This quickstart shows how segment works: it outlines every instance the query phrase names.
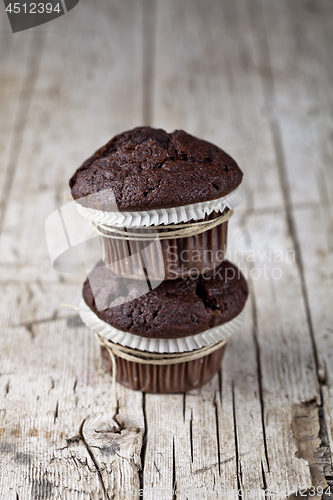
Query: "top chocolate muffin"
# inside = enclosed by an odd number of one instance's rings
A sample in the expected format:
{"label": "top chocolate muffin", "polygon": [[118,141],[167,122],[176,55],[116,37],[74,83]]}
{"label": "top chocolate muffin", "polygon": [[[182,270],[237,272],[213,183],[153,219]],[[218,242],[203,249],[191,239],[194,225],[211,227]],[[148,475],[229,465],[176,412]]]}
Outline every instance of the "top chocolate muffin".
{"label": "top chocolate muffin", "polygon": [[120,211],[136,211],[176,207],[216,199],[228,194],[241,183],[243,174],[234,160],[221,149],[210,143],[192,136],[181,130],[168,133],[163,130],[149,127],[138,127],[116,136],[86,160],[70,179],[71,192],[74,199],[79,199],[80,204],[104,211],[112,211],[116,208]]}

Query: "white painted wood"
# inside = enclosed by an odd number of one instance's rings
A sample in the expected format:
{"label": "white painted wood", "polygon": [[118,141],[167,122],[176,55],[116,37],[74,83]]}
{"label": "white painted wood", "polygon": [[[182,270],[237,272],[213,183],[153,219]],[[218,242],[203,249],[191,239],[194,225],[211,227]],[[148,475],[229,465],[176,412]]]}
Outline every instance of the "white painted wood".
{"label": "white painted wood", "polygon": [[328,422],[329,434],[332,437],[333,407],[332,387],[333,379],[333,314],[332,310],[333,296],[332,278],[333,274],[333,263],[332,254],[329,250],[326,232],[325,219],[321,210],[313,210],[310,209],[294,213],[297,233],[300,242],[306,287],[308,295],[313,333],[318,355],[319,375],[323,385],[325,409],[329,418]]}
{"label": "white painted wood", "polygon": [[[251,491],[252,497],[263,498],[265,485],[263,474],[267,474],[268,466],[265,454],[265,443],[262,420],[262,410],[260,398],[259,375],[256,358],[257,354],[253,334],[253,320],[251,312],[251,304],[249,300],[246,307],[246,316],[243,328],[231,340],[222,373],[224,386],[228,383],[232,398],[234,425],[235,441],[237,445],[237,461],[236,466],[238,473],[238,481],[237,488],[242,487],[244,491]],[[223,412],[220,417],[223,423]],[[222,471],[226,465],[221,465]],[[226,426],[222,425],[222,430]],[[224,397],[222,393],[222,402]]]}
{"label": "white painted wood", "polygon": [[[286,254],[293,248],[286,226],[285,215],[278,212],[274,215],[252,215],[230,235],[238,247],[244,249],[245,261],[239,260],[238,264],[249,274],[252,294],[253,310],[256,314],[255,327],[258,343],[262,390],[262,399],[269,470],[265,471],[267,486],[270,491],[280,492],[280,498],[296,493],[299,488],[307,489],[313,482],[307,462],[297,456],[297,444],[291,430],[295,409],[311,402],[321,402],[317,385],[315,362],[309,329],[307,322],[300,283],[296,264],[293,260],[293,252]],[[255,248],[256,262],[251,264],[253,247]],[[259,236],[265,234],[265,239]],[[279,261],[282,255],[283,261]]]}
{"label": "white painted wood", "polygon": [[[248,198],[245,207],[257,210],[265,207],[270,215],[265,224],[259,225],[253,238],[245,245],[244,249],[261,251],[256,257],[261,268],[262,249],[268,251],[271,240],[274,250],[293,251],[293,242],[288,239],[284,216],[280,216],[280,226],[271,228],[270,222],[283,200],[274,133],[271,123],[271,98],[262,77],[262,56],[258,52],[257,34],[253,30],[247,6],[242,2],[227,5],[211,2],[209,6],[182,2],[158,2],[157,53],[164,55],[155,61],[155,100],[154,125],[168,124],[168,129],[184,128],[223,146],[222,137],[230,152],[238,137],[244,147],[250,142],[245,154],[237,148],[235,155],[246,175],[244,184],[245,194],[252,200],[253,191],[255,203],[250,203]],[[297,488],[312,483],[306,462],[295,458],[296,448],[289,431],[293,416],[293,405],[314,398],[319,401],[313,352],[305,312],[302,303],[302,289],[296,265],[294,261],[277,293],[285,295],[284,286],[289,286],[289,294],[281,303],[280,310],[276,311],[276,329],[283,325],[284,319],[294,315],[297,323],[302,316],[302,323],[282,345],[274,343],[268,351],[263,338],[258,337],[259,353],[265,352],[262,379],[263,389],[264,419],[267,435],[268,458],[272,452],[272,468],[280,474],[269,473],[263,448],[256,446],[262,436],[260,401],[253,409],[253,434],[246,431],[246,417],[250,412],[246,400],[247,390],[242,383],[235,389],[236,415],[240,412],[240,457],[250,449],[257,448],[259,467],[245,458],[240,461],[242,467],[244,486],[257,487],[257,497],[264,482],[261,469],[262,462],[268,488],[281,493],[281,497],[297,492]],[[260,303],[258,307],[261,317],[257,319],[269,342],[275,333],[270,329],[266,334],[266,326],[272,324],[272,309],[267,310],[266,301],[275,308],[274,290],[267,290],[268,285],[262,278],[253,293]],[[278,393],[278,379],[286,395],[286,403],[278,399],[266,409],[265,385],[274,387],[273,394]],[[242,347],[232,359],[235,374],[239,374],[244,363],[235,361],[246,353],[244,335]],[[258,376],[256,359],[253,354],[252,362],[248,362],[247,378],[252,374],[256,381]],[[276,250],[273,244],[276,230],[280,233],[280,241]],[[229,242],[233,255],[237,246],[232,233]],[[258,160],[254,154],[259,151],[263,158],[262,169]],[[267,424],[267,412],[278,415]],[[298,304],[294,311],[290,310],[289,303]],[[252,192],[247,182],[255,185]],[[238,222],[236,216],[230,227]],[[237,396],[243,404],[237,405]],[[291,380],[286,377],[284,371],[288,372]],[[289,334],[290,323],[285,326]],[[247,156],[243,163],[238,159]],[[257,350],[252,342],[252,352]],[[269,142],[262,142],[265,135]],[[164,42],[165,38],[169,40],[168,46]],[[244,226],[240,226],[240,231],[244,232]],[[287,402],[290,397],[294,403]],[[180,72],[183,78],[177,78]],[[297,388],[294,394],[294,384]],[[253,404],[253,398],[248,397]]]}
{"label": "white painted wood", "polygon": [[[8,192],[11,186],[11,171],[16,160],[19,148],[19,142],[22,136],[26,120],[29,100],[32,90],[31,86],[27,86],[33,76],[33,70],[40,53],[40,47],[37,47],[31,34],[25,35],[19,33],[17,37],[7,30],[7,20],[5,15],[1,16],[0,31],[0,48],[1,70],[0,90],[1,96],[0,145],[0,190],[2,203],[1,208],[1,224],[3,217],[3,210],[6,204]],[[21,64],[17,64],[19,60]]]}
{"label": "white painted wood", "polygon": [[[36,80],[13,183],[16,188],[12,190],[10,203],[11,209],[6,219],[1,241],[2,249],[1,262],[15,263],[36,261],[37,266],[50,263],[45,247],[44,226],[46,217],[64,201],[60,197],[61,193],[69,191],[68,180],[85,159],[96,149],[101,146],[120,130],[131,128],[142,121],[142,71],[140,42],[142,33],[141,25],[142,13],[139,3],[129,2],[127,7],[123,2],[114,1],[112,5],[106,1],[101,1],[94,6],[83,1],[79,8],[57,20],[55,32],[46,33],[39,73]],[[27,224],[26,220],[34,220],[34,230]],[[116,56],[121,48],[122,59]],[[131,92],[133,83],[137,92]],[[41,34],[36,34],[37,42]]]}
{"label": "white painted wood", "polygon": [[244,24],[248,21],[240,16],[235,2],[217,2],[213,0],[203,3],[199,1],[185,0],[160,0],[157,4],[156,55],[154,66],[154,103],[153,122],[154,126],[162,126],[171,131],[179,127],[220,146],[236,159],[244,173],[243,189],[245,196],[245,202],[238,210],[243,211],[283,205],[283,199],[278,187],[279,179],[275,166],[275,156],[268,118],[265,112],[266,103],[256,59],[256,55],[245,30],[251,31],[251,26]]}
{"label": "white painted wood", "polygon": [[3,341],[3,352],[6,358],[2,361],[1,384],[2,412],[1,425],[2,475],[0,485],[0,496],[4,498],[52,498],[104,498],[103,489],[108,492],[117,491],[116,498],[128,498],[127,493],[132,487],[138,490],[141,441],[143,426],[141,407],[142,394],[138,393],[128,395],[128,391],[120,387],[118,392],[120,412],[118,419],[124,422],[125,427],[120,434],[114,432],[113,407],[110,377],[99,366],[99,350],[94,338],[88,330],[74,322],[72,311],[66,319],[34,324],[34,338],[22,327],[7,327]]}
{"label": "white painted wood", "polygon": [[[331,329],[333,318],[331,311],[332,298],[332,225],[333,221],[332,200],[333,187],[332,178],[332,156],[331,145],[332,115],[330,107],[332,100],[332,75],[328,63],[328,55],[332,47],[332,41],[328,28],[332,14],[332,7],[328,2],[317,2],[314,10],[305,2],[300,2],[289,8],[288,2],[281,2],[272,9],[266,9],[264,14],[268,30],[275,25],[268,39],[276,99],[276,117],[280,135],[286,185],[285,190],[288,201],[292,204],[303,203],[304,210],[293,210],[291,217],[295,232],[294,237],[300,248],[300,272],[303,278],[309,313],[309,319],[318,360],[318,374],[322,387],[328,431],[330,440],[332,435],[331,425],[333,410],[333,402],[330,392],[333,365],[331,357],[333,336]],[[284,51],[282,44],[289,49]],[[284,70],[285,78],[280,76]],[[286,75],[286,67],[290,70]]]}
{"label": "white painted wood", "polygon": [[[100,367],[99,349],[92,333],[82,326],[73,312],[60,309],[60,302],[78,304],[81,294],[82,276],[62,276],[51,269],[45,241],[44,219],[63,202],[58,196],[68,189],[68,179],[85,158],[120,129],[129,128],[141,121],[142,109],[141,45],[141,5],[132,2],[130,13],[122,2],[102,2],[91,4],[82,1],[80,8],[58,20],[52,31],[30,35],[39,52],[43,49],[39,66],[29,67],[33,86],[26,98],[30,100],[20,111],[19,123],[25,120],[21,136],[16,129],[8,131],[18,144],[17,164],[13,165],[13,188],[9,194],[1,242],[1,262],[4,297],[1,315],[3,356],[0,370],[2,459],[0,496],[6,498],[78,498],[83,499],[138,498],[141,442],[143,430],[142,395],[118,387],[119,411],[118,420],[125,424],[120,433],[114,431],[111,379]],[[11,62],[17,72],[28,62],[21,38],[20,53]],[[136,81],[137,93],[128,92],[133,83],[132,78]],[[121,45],[123,60],[116,57]]]}
{"label": "white painted wood", "polygon": [[314,9],[306,2],[296,2],[291,7],[289,2],[283,1],[268,7],[262,2],[267,34],[267,42],[273,79],[276,102],[275,115],[285,153],[286,177],[289,181],[291,203],[304,205],[313,203],[320,204],[325,207],[324,218],[330,251],[333,249],[332,229],[333,209],[332,130],[333,125],[331,108],[333,99],[331,66],[329,62],[333,46],[330,27],[332,13],[332,5],[325,1],[316,2]]}
{"label": "white painted wood", "polygon": [[[142,487],[145,499],[172,498],[263,499],[266,486],[272,499],[291,497],[299,488],[326,485],[316,450],[320,444],[318,406],[323,398],[327,438],[332,450],[333,420],[331,337],[332,270],[330,229],[332,204],[329,135],[330,126],[331,72],[328,63],[330,6],[322,0],[308,8],[305,2],[228,2],[179,0],[90,2],[82,0],[74,10],[46,27],[13,37],[6,31],[0,34],[11,49],[0,47],[1,71],[5,78],[0,90],[6,106],[0,118],[1,186],[12,185],[3,199],[7,203],[0,245],[0,282],[3,290],[0,306],[1,359],[0,364],[0,442],[1,464],[0,496],[10,500],[46,498],[79,499],[138,498]],[[81,324],[75,312],[59,308],[60,302],[79,303],[83,276],[58,274],[51,269],[44,238],[44,219],[63,202],[58,196],[67,189],[68,178],[89,154],[116,133],[146,121],[169,130],[179,127],[220,145],[236,158],[245,174],[243,188],[246,201],[230,222],[229,251],[231,260],[238,262],[247,274],[256,266],[263,272],[283,272],[280,279],[250,277],[251,292],[244,328],[230,340],[220,373],[203,388],[181,395],[145,395],[117,385],[119,416],[113,416],[110,377],[101,369],[99,349],[91,333]],[[15,144],[14,169],[8,179],[11,144]],[[17,97],[23,81],[30,82],[25,92]],[[295,249],[303,267],[293,259]],[[316,74],[322,85],[317,93]],[[273,259],[282,252],[283,262]],[[314,352],[319,362],[318,375]]]}

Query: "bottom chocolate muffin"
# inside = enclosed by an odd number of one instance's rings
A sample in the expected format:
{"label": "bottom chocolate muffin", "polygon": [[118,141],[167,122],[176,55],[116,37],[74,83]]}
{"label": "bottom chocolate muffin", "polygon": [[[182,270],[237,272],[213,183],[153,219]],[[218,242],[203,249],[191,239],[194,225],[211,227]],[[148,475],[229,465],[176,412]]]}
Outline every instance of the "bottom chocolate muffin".
{"label": "bottom chocolate muffin", "polygon": [[196,278],[179,278],[174,280],[164,281],[157,285],[153,282],[146,282],[119,277],[102,263],[98,263],[90,274],[83,287],[83,296],[84,300],[91,310],[102,320],[121,331],[128,332],[141,337],[161,339],[181,338],[200,333],[229,321],[236,317],[244,307],[248,293],[246,280],[238,268],[228,261],[224,261],[221,265],[209,272]]}
{"label": "bottom chocolate muffin", "polygon": [[[219,267],[203,276],[196,278],[182,278],[163,282],[154,288],[150,282],[149,292],[144,293],[143,283],[137,283],[117,276],[100,263],[91,273],[83,288],[83,297],[95,321],[115,330],[117,335],[130,334],[138,342],[156,342],[156,353],[164,353],[163,342],[174,342],[181,346],[181,341],[189,342],[193,336],[209,335],[223,325],[228,326],[237,321],[247,299],[248,291],[246,280],[237,267],[225,260]],[[117,366],[117,381],[132,389],[152,393],[175,393],[197,388],[209,381],[219,369],[227,345],[215,340],[213,334],[213,339],[209,341],[210,346],[216,345],[216,349],[211,352],[203,350],[201,358],[169,364],[154,364],[136,362],[137,357],[132,357],[143,351],[149,356],[145,346],[138,350],[133,348],[129,360],[120,352],[117,356],[115,344],[122,345],[121,341],[115,340],[116,344],[108,343],[108,348],[114,350]],[[104,367],[112,373],[112,363],[110,355],[104,343],[101,348]],[[199,347],[208,344],[200,343],[196,346],[184,350],[200,354]],[[225,340],[231,335],[228,330]],[[178,351],[182,354],[182,348]]]}

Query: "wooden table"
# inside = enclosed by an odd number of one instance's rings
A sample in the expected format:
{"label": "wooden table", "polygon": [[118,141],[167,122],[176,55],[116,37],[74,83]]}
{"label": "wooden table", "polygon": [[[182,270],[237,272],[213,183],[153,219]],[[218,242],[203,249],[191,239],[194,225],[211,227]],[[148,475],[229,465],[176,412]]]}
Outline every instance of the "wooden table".
{"label": "wooden table", "polygon": [[[289,498],[333,498],[333,279],[332,56],[333,3],[326,0],[222,0],[129,0],[81,1],[70,13],[46,25],[13,35],[2,3],[0,35],[1,73],[0,161],[1,299],[0,434],[0,498],[5,500],[48,499],[126,499],[142,497],[146,499],[265,499]],[[243,192],[246,199],[230,221],[229,258],[239,265],[249,280],[251,292],[247,305],[245,327],[231,338],[220,374],[201,389],[178,395],[144,395],[117,385],[120,418],[125,429],[117,430],[112,419],[111,378],[101,369],[99,348],[91,332],[80,321],[75,311],[60,309],[60,302],[79,304],[83,276],[56,273],[51,267],[45,240],[44,221],[62,202],[61,193],[69,193],[68,179],[83,160],[115,134],[143,123],[171,130],[179,127],[219,145],[235,158],[244,172]]]}

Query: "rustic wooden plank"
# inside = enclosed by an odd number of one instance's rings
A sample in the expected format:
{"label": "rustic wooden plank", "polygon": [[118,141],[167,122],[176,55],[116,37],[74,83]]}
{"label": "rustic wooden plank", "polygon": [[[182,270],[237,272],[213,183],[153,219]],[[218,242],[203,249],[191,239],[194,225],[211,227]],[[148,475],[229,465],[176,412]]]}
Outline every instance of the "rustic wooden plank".
{"label": "rustic wooden plank", "polygon": [[333,315],[331,306],[333,298],[332,276],[333,270],[333,263],[332,254],[329,250],[326,235],[325,219],[321,210],[309,209],[294,213],[297,233],[299,238],[304,272],[304,277],[309,301],[311,320],[318,357],[320,380],[325,391],[325,403],[327,415],[329,417],[328,426],[329,435],[332,436],[333,406],[332,389],[333,383]]}
{"label": "rustic wooden plank", "polygon": [[[271,95],[273,104],[271,125],[281,177],[281,182],[288,211],[288,225],[294,242],[309,331],[319,365],[318,376],[322,377],[322,362],[316,351],[317,341],[311,318],[312,312],[321,310],[312,300],[312,294],[315,289],[312,285],[306,286],[304,274],[310,260],[302,257],[304,245],[300,243],[298,234],[299,228],[310,238],[315,234],[325,237],[329,248],[331,244],[329,231],[332,219],[329,196],[325,193],[325,182],[330,186],[327,177],[329,151],[326,146],[331,127],[331,116],[327,107],[323,103],[330,99],[330,89],[327,85],[326,65],[322,54],[330,40],[324,41],[320,33],[322,30],[320,18],[324,18],[329,23],[332,18],[329,4],[319,1],[314,9],[304,2],[298,2],[292,5],[286,2],[281,2],[272,9],[263,3],[263,10],[259,3],[253,3],[250,17],[255,27],[254,34],[262,67],[266,69],[265,78],[266,92]],[[310,228],[305,213],[301,208],[312,207],[314,211],[319,204],[322,205],[326,228],[322,225]],[[322,350],[327,352],[330,344],[326,338],[322,345]],[[328,417],[330,405],[327,398],[325,413]],[[317,283],[321,282],[323,275],[318,275]],[[322,90],[318,94],[318,82]],[[296,226],[295,220],[303,220]],[[318,119],[318,112],[324,121]],[[314,427],[314,439],[317,432]],[[315,482],[317,477],[311,477]],[[318,259],[311,260],[318,263]]]}
{"label": "rustic wooden plank", "polygon": [[[73,316],[71,312],[67,320],[58,320],[36,324],[33,337],[23,328],[7,328],[5,337],[2,343],[5,356],[2,361],[0,381],[4,380],[1,409],[5,408],[1,420],[2,473],[0,491],[3,498],[107,498],[106,492],[110,495],[115,491],[115,498],[125,498],[131,488],[138,490],[139,478],[141,439],[143,429],[142,412],[135,413],[131,408],[141,409],[141,394],[128,391],[121,387],[118,391],[120,414],[117,418],[122,421],[124,429],[119,429],[113,419],[114,413],[110,378],[99,366],[99,349],[90,331],[86,328],[70,321]],[[20,346],[19,352],[12,341],[13,337]]]}
{"label": "rustic wooden plank", "polygon": [[[214,2],[204,6],[199,2],[168,2],[157,2],[156,53],[160,55],[154,61],[154,89],[153,124],[168,129],[181,128],[212,141],[224,147],[237,158],[246,174],[246,168],[255,163],[259,176],[245,176],[246,208],[283,204],[281,193],[273,188],[278,180],[276,171],[273,167],[266,176],[260,175],[260,168],[267,170],[266,164],[275,161],[272,156],[271,137],[267,134],[264,119],[252,112],[255,107],[262,104],[262,96],[258,89],[258,76],[255,71],[249,73],[242,63],[243,53],[246,48],[245,40],[231,42],[230,36],[239,21],[230,4]],[[237,355],[243,350],[241,342],[239,348],[226,353],[231,359],[223,377],[222,405],[218,394],[208,386],[193,396],[186,394],[186,408],[191,407],[191,417],[185,412],[186,433],[196,421],[196,429],[218,427],[218,431],[201,437],[199,432],[194,436],[193,463],[188,445],[186,450],[174,441],[176,462],[175,478],[180,492],[188,487],[200,490],[199,485],[207,485],[209,496],[220,498],[224,491],[231,498],[238,498],[237,483],[238,462],[234,432],[234,396],[239,414],[239,425],[243,430],[249,423],[249,408],[246,409],[246,395],[249,385],[236,383],[241,364],[237,362]],[[252,381],[251,394],[256,391],[256,397],[251,403],[253,433],[246,437],[242,433],[240,455],[246,455],[250,448],[258,451],[255,461],[242,468],[244,485],[256,489],[260,498],[263,484],[261,462],[265,463],[265,459],[254,340],[250,337],[252,359],[249,355],[248,376]],[[165,431],[162,439],[167,440],[169,453],[172,448],[172,437]],[[246,101],[254,103],[244,110],[245,88],[252,96]],[[149,416],[159,411],[156,403]],[[147,408],[150,404],[150,396],[146,396]],[[150,449],[154,459],[158,451]],[[216,449],[219,449],[220,459],[216,459]],[[258,147],[253,149],[254,135]],[[247,117],[256,123],[247,122]],[[194,474],[197,469],[201,475]],[[221,50],[222,43],[226,50]]]}
{"label": "rustic wooden plank", "polygon": [[[144,485],[145,498],[171,498],[173,493],[179,499],[192,498],[225,498],[224,494],[231,498],[238,498],[237,488],[236,463],[232,394],[230,383],[220,389],[219,382],[219,377],[215,376],[213,380],[200,389],[191,391],[184,395],[176,395],[165,397],[154,395],[146,395],[147,434],[148,438],[145,454]],[[223,424],[220,428],[220,421],[223,417]]]}
{"label": "rustic wooden plank", "polygon": [[[319,431],[319,420],[317,404],[321,401],[317,384],[315,360],[302,294],[302,290],[297,267],[294,258],[293,244],[289,234],[284,214],[278,212],[274,215],[254,215],[248,218],[233,232],[232,237],[244,251],[245,262],[239,261],[239,264],[250,272],[252,305],[255,318],[255,331],[258,342],[258,352],[261,376],[262,398],[268,468],[265,477],[268,489],[283,498],[297,492],[299,488],[307,489],[315,481],[308,464],[299,453],[299,443],[291,431],[291,425],[305,405],[313,405],[317,414],[318,432],[312,437],[317,440]],[[255,261],[252,266],[248,261],[253,259],[253,250],[255,250]],[[321,485],[325,485],[325,478],[320,474]]]}
{"label": "rustic wooden plank", "polygon": [[[35,262],[40,266],[49,262],[44,243],[44,220],[59,205],[61,192],[69,192],[68,180],[78,166],[96,149],[121,130],[125,130],[139,124],[142,118],[142,86],[140,5],[131,2],[132,9],[117,1],[110,6],[108,2],[102,0],[95,9],[85,3],[68,15],[58,19],[57,30],[47,34],[40,68],[31,105],[31,111],[27,120],[22,148],[13,182],[15,186],[10,198],[11,210],[5,222],[1,243],[3,250],[0,261],[8,263]],[[36,230],[32,232],[25,220],[34,220]],[[137,92],[132,92],[132,83],[136,84]],[[72,22],[75,22],[76,29],[73,37]],[[118,57],[118,51],[121,46],[122,58]],[[90,21],[93,12],[94,23]]]}
{"label": "rustic wooden plank", "polygon": [[[271,55],[272,75],[276,97],[276,123],[275,127],[280,151],[280,166],[284,181],[283,187],[289,211],[289,224],[295,242],[309,326],[317,360],[318,376],[323,397],[325,423],[332,454],[332,425],[333,403],[330,395],[332,384],[332,361],[329,354],[332,349],[332,333],[330,329],[332,318],[330,305],[332,301],[332,281],[330,275],[332,271],[332,196],[333,191],[330,142],[332,126],[332,114],[330,104],[332,100],[332,72],[327,58],[332,46],[331,34],[326,30],[332,22],[332,7],[328,2],[320,1],[312,7],[305,2],[296,2],[292,7],[286,2],[281,2],[272,9],[265,9],[265,17],[268,30],[274,25],[274,29],[268,39],[268,47]],[[295,210],[296,201],[303,201],[304,210]],[[311,201],[315,201],[316,205],[311,206]],[[289,49],[283,50],[282,44]]]}
{"label": "rustic wooden plank", "polygon": [[176,127],[181,128],[219,145],[236,158],[245,174],[242,189],[245,195],[245,203],[238,209],[244,211],[283,205],[283,199],[278,188],[279,180],[274,164],[275,160],[273,144],[267,117],[264,112],[266,104],[254,49],[244,31],[244,21],[238,12],[235,2],[217,2],[213,0],[206,2],[183,0],[179,2],[169,0],[157,3],[156,56],[153,75],[156,82],[153,91],[154,102],[153,113],[153,124],[171,130]]}
{"label": "rustic wooden plank", "polygon": [[[272,498],[284,498],[302,487],[324,483],[323,473],[313,460],[319,442],[318,393],[316,370],[299,269],[294,261],[272,263],[265,251],[293,251],[295,242],[289,235],[283,207],[293,205],[301,255],[315,264],[304,273],[321,367],[330,362],[327,338],[316,332],[331,319],[327,315],[331,290],[328,267],[318,276],[315,270],[327,260],[328,248],[320,258],[324,229],[320,221],[320,243],[309,241],[317,231],[316,218],[304,226],[301,209],[304,202],[319,206],[322,187],[308,198],[300,188],[293,199],[287,199],[276,148],[277,130],[290,162],[289,179],[296,178],[305,157],[303,146],[313,136],[305,129],[304,140],[297,134],[295,144],[288,138],[302,122],[290,120],[288,108],[294,96],[301,109],[300,117],[316,100],[313,91],[297,96],[301,75],[309,75],[302,62],[293,76],[293,93],[284,97],[285,82],[278,89],[277,107],[272,106],[272,84],[279,84],[279,72],[268,71],[267,37],[275,55],[286,34],[285,54],[277,55],[284,77],[289,45],[295,58],[298,51],[288,23],[274,22],[275,10],[287,12],[287,3],[271,9],[252,11],[245,3],[170,1],[157,2],[157,24],[154,30],[154,13],[149,13],[147,47],[151,38],[157,43],[143,64],[154,83],[142,93],[143,76],[141,70],[141,8],[133,3],[99,3],[100,10],[84,4],[56,22],[59,32],[46,34],[47,57],[44,51],[25,128],[5,221],[0,266],[6,292],[1,315],[5,354],[0,372],[0,393],[4,396],[0,411],[0,443],[8,474],[1,492],[8,498],[38,496],[70,498],[104,498],[107,492],[128,499],[126,487],[133,486],[138,496],[141,438],[146,424],[146,444],[143,449],[144,467],[142,482],[147,498],[156,498],[158,487],[162,498],[170,498],[175,485],[181,498],[229,498],[239,498],[238,487],[251,491],[242,498],[264,498],[263,487],[273,491]],[[230,225],[231,250],[256,251],[256,266],[282,269],[281,280],[251,279],[252,296],[244,329],[230,341],[221,373],[202,389],[185,395],[144,397],[145,425],[141,408],[141,395],[119,387],[120,417],[127,425],[120,433],[112,419],[110,380],[97,365],[100,353],[90,333],[77,322],[72,312],[57,311],[57,301],[76,302],[81,288],[76,277],[59,277],[51,270],[43,240],[43,219],[56,208],[72,171],[89,153],[114,133],[140,123],[144,104],[146,121],[170,130],[179,126],[226,148],[239,162],[246,175],[244,185],[246,202]],[[328,437],[332,443],[330,370],[321,371]],[[314,178],[312,170],[306,172],[303,187],[311,186]],[[321,13],[316,20],[316,31],[307,22],[313,38],[319,29]],[[239,261],[248,273],[254,266],[243,259]],[[77,26],[76,42],[70,32],[70,26]],[[324,273],[324,294],[317,294]],[[271,120],[277,110],[282,121]],[[325,166],[324,180],[331,175]],[[304,438],[312,444],[304,448]],[[241,211],[250,217],[239,218]]]}
{"label": "rustic wooden plank", "polygon": [[270,58],[272,82],[275,93],[275,125],[283,143],[287,158],[287,169],[285,176],[290,185],[290,201],[293,205],[299,203],[306,204],[319,203],[326,208],[324,214],[330,248],[333,249],[332,231],[333,209],[333,186],[331,137],[332,127],[332,73],[329,58],[333,45],[329,29],[332,24],[333,11],[330,2],[318,1],[313,7],[304,1],[292,3],[282,1],[267,8],[263,2],[267,40],[267,48]]}
{"label": "rustic wooden plank", "polygon": [[146,447],[144,453],[143,487],[145,498],[149,499],[160,498],[161,500],[165,499],[174,498],[174,490],[176,486],[174,473],[175,469],[174,444],[174,436],[179,434],[185,438],[182,410],[183,408],[183,399],[182,395],[171,395],[166,397],[159,395],[147,395],[145,397],[146,433]]}
{"label": "rustic wooden plank", "polygon": [[[265,216],[255,215],[250,217],[232,233],[233,240],[244,250],[245,262],[239,259],[239,265],[250,273],[252,306],[255,317],[255,331],[258,342],[258,357],[261,379],[263,412],[268,470],[264,474],[268,490],[280,495],[275,498],[283,498],[297,492],[299,488],[307,489],[313,484],[323,487],[326,483],[322,473],[316,465],[309,465],[300,451],[300,443],[295,437],[296,432],[290,433],[292,422],[297,421],[304,408],[313,408],[314,419],[307,429],[307,434],[319,445],[319,429],[318,406],[320,397],[317,385],[316,368],[310,333],[307,321],[297,267],[293,257],[292,244],[283,214],[276,213],[273,217],[270,213]],[[254,241],[255,243],[256,261],[252,265],[248,262],[253,260]],[[316,456],[316,446],[312,451],[312,457]]]}
{"label": "rustic wooden plank", "polygon": [[[273,132],[271,125],[271,97],[265,88],[261,73],[262,60],[245,5],[241,2],[225,5],[214,1],[205,6],[190,2],[159,2],[158,6],[157,35],[157,52],[163,56],[155,61],[155,90],[154,125],[169,124],[169,128],[180,127],[224,146],[222,139],[228,144],[228,151],[234,154],[247,175],[244,184],[247,211],[263,209],[275,213],[274,207],[283,205],[283,192],[280,187],[280,174],[277,166]],[[290,298],[296,304],[294,315],[304,317],[301,330],[305,332],[301,341],[294,331],[291,342],[293,351],[288,343],[268,351],[263,337],[257,332],[257,343],[252,341],[252,355],[249,359],[247,377],[253,376],[253,391],[258,390],[258,400],[254,402],[254,433],[246,433],[246,417],[249,413],[245,403],[248,387],[241,384],[235,389],[234,403],[240,438],[237,444],[240,451],[243,485],[257,488],[257,495],[266,481],[269,490],[291,494],[303,485],[311,486],[311,479],[308,465],[294,456],[297,448],[289,431],[294,413],[293,406],[314,398],[319,401],[313,352],[304,309],[298,305],[302,302],[301,287],[296,264],[293,263]],[[276,298],[265,282],[253,288],[253,311],[258,295],[260,302],[258,308],[262,317],[256,319],[255,328],[264,330],[271,323],[270,312],[264,309],[268,297],[270,307],[274,306]],[[255,436],[258,442],[263,441],[259,388],[262,384],[263,421],[269,436],[259,449],[257,457],[259,468],[245,458]],[[282,389],[287,395],[282,410],[276,400],[267,407],[264,382],[258,379],[258,371],[275,367],[268,375],[262,373],[262,378],[268,377],[266,384],[272,393]],[[261,240],[258,245],[255,239],[244,248],[260,251],[263,245],[268,250],[272,235],[268,221],[256,230],[256,236]],[[235,360],[245,358],[241,347],[231,360],[231,380],[241,371],[242,363]],[[293,249],[293,244],[288,238],[285,223],[281,222],[278,228],[284,250]],[[281,359],[286,363],[291,379],[286,378],[279,364]],[[290,329],[290,325],[283,325],[279,313],[276,317],[277,324]],[[267,419],[272,413],[278,415],[267,423]],[[271,455],[271,470],[265,459]],[[232,234],[228,241],[234,242],[233,249],[237,248]],[[304,381],[300,382],[303,368],[305,374]],[[261,366],[264,351],[265,365]],[[288,272],[285,283],[291,278]],[[284,293],[280,284],[279,293]],[[294,402],[288,404],[288,397]],[[241,346],[245,346],[243,337]],[[283,303],[280,310],[287,305]],[[270,337],[267,331],[267,342]]]}
{"label": "rustic wooden plank", "polygon": [[34,80],[43,44],[41,36],[36,37],[19,33],[15,36],[5,30],[7,18],[6,13],[1,16],[0,37],[0,54],[2,71],[0,82],[1,105],[0,136],[0,150],[1,154],[0,167],[0,191],[1,195],[0,218],[0,227],[2,227],[6,204],[10,190],[21,144],[34,85]]}
{"label": "rustic wooden plank", "polygon": [[[256,342],[254,336],[251,300],[249,300],[246,307],[246,314],[243,327],[230,341],[228,356],[223,367],[223,380],[229,385],[232,395],[235,441],[237,449],[236,459],[237,489],[244,491],[243,498],[265,498],[265,479],[269,466],[267,462],[266,451],[265,429],[262,417],[263,408],[261,399],[260,374],[258,367]],[[223,413],[220,417],[222,430],[225,427]]]}
{"label": "rustic wooden plank", "polygon": [[[173,484],[179,498],[238,498],[238,489],[249,490],[259,498],[264,498],[264,481],[262,477],[262,465],[267,470],[262,432],[257,373],[253,373],[255,352],[249,321],[243,330],[230,340],[223,365],[222,373],[201,389],[189,392],[184,396],[174,396],[167,399],[159,396],[146,395],[146,410],[148,425],[148,439],[146,453],[144,476],[144,492],[152,499],[158,490],[162,498],[170,498]],[[235,435],[235,424],[237,428],[238,444]],[[172,426],[167,422],[172,414]],[[258,440],[254,450],[253,445],[254,438]],[[247,308],[250,317],[250,303]]]}
{"label": "rustic wooden plank", "polygon": [[[110,377],[101,370],[99,348],[91,332],[70,312],[59,309],[60,302],[79,303],[83,277],[58,275],[51,267],[45,242],[44,223],[46,217],[62,203],[59,195],[68,189],[68,179],[83,160],[119,130],[133,127],[142,120],[141,5],[133,2],[127,5],[116,0],[111,4],[101,1],[92,6],[85,2],[69,14],[58,20],[53,29],[45,34],[45,45],[38,71],[35,76],[34,92],[25,119],[25,124],[8,202],[1,241],[1,257],[2,277],[7,293],[1,315],[5,327],[0,331],[5,354],[0,371],[0,389],[5,398],[1,406],[0,441],[4,456],[0,495],[9,498],[136,498],[139,494],[141,461],[140,454],[143,431],[142,395],[118,386],[119,414],[114,416]],[[138,92],[131,91],[134,81]],[[121,46],[122,59],[117,56]],[[31,33],[37,44],[37,34]]]}

